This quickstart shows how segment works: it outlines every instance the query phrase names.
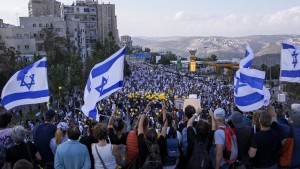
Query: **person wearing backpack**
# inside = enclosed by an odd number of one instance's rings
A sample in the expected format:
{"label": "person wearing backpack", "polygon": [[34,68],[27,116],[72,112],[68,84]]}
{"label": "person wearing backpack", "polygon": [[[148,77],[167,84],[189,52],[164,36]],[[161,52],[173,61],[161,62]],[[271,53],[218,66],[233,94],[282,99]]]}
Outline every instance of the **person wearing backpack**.
{"label": "person wearing backpack", "polygon": [[[235,136],[234,132],[230,127],[230,126],[225,124],[225,110],[221,108],[217,108],[214,112],[212,118],[213,123],[212,121],[213,127],[215,124],[216,129],[217,129],[214,134],[214,142],[216,149],[216,154],[215,169],[227,169],[231,166],[229,165],[233,163],[236,161],[238,153],[236,136]],[[211,128],[214,129],[214,127]]]}
{"label": "person wearing backpack", "polygon": [[[188,146],[187,135],[187,124],[190,118],[196,113],[196,109],[192,106],[191,105],[187,105],[184,111],[184,119],[185,119],[184,123],[180,123],[178,127],[178,129],[181,133],[181,153],[180,160],[179,164],[180,168],[185,169],[187,164],[187,162],[186,158]],[[195,126],[195,122],[194,121],[193,126]]]}
{"label": "person wearing backpack", "polygon": [[203,120],[199,120],[196,125],[194,129],[193,124],[197,116],[199,116],[201,112],[201,110],[200,109],[197,113],[192,116],[188,122],[187,127],[188,139],[187,161],[187,169],[206,169],[210,167],[209,160],[209,152],[208,154],[209,140],[210,126],[207,122]]}
{"label": "person wearing backpack", "polygon": [[278,123],[277,114],[275,110],[274,106],[270,105],[268,107],[268,111],[269,113],[272,117],[272,122],[271,129],[273,125],[274,126],[277,127],[278,132],[282,140],[283,137],[283,139],[282,144],[279,161],[279,166],[283,168],[299,169],[300,167],[300,107],[298,108],[293,106],[294,104],[292,106],[286,113],[289,125],[282,124]]}
{"label": "person wearing backpack", "polygon": [[[146,135],[144,134],[144,130],[143,123],[145,118],[147,118],[145,114],[142,114],[140,118],[138,130],[138,135],[139,155],[140,162],[139,164],[139,168],[146,169],[161,169],[163,168],[162,159],[160,153],[162,149],[164,140],[163,141],[162,134],[159,139],[160,141],[157,140],[157,133],[155,129],[151,128],[146,131]],[[166,126],[164,130],[165,132],[166,128]]]}
{"label": "person wearing backpack", "polygon": [[[175,129],[172,125],[173,124],[172,117],[170,114],[166,113],[166,121],[167,125],[165,141],[165,149],[163,155],[163,164],[165,169],[169,168],[171,169],[176,168],[177,165],[179,161],[180,152],[181,136],[180,132]],[[162,126],[164,125],[163,120],[164,113],[163,113],[158,116],[158,121],[161,125]]]}
{"label": "person wearing backpack", "polygon": [[117,110],[116,106],[109,120],[108,126],[109,130],[108,134],[111,144],[115,145],[117,147],[117,151],[116,155],[117,165],[121,167],[126,167],[127,165],[126,161],[127,155],[127,149],[126,144],[128,133],[128,132],[123,133],[124,123],[124,122],[121,117],[115,116],[115,114]]}

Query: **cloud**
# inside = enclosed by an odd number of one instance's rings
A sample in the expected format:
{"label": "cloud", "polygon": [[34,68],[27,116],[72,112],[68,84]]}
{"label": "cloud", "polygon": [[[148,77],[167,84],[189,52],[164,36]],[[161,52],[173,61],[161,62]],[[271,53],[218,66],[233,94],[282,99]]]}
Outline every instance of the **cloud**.
{"label": "cloud", "polygon": [[[165,24],[169,27],[176,27],[177,33],[179,35],[186,35],[191,36],[202,35],[207,36],[207,35],[230,36],[242,36],[260,34],[299,34],[300,22],[300,5],[292,8],[276,12],[276,13],[265,15],[238,15],[233,13],[225,16],[217,15],[197,15],[192,13],[188,13],[184,11],[179,11],[174,14],[173,17],[167,17]],[[172,34],[172,29],[167,32],[163,32],[161,33]]]}

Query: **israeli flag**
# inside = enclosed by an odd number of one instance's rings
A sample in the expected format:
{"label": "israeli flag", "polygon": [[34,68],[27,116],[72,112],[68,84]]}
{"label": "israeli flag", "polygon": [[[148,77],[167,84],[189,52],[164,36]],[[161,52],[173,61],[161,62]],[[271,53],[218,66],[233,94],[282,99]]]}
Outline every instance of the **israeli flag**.
{"label": "israeli flag", "polygon": [[47,76],[46,57],[45,57],[40,60],[31,65],[30,65],[19,71],[14,74],[9,80],[4,87],[1,95],[2,103],[5,109],[9,110],[17,106],[31,104],[35,104],[39,103],[48,102],[50,97],[48,86]]}
{"label": "israeli flag", "polygon": [[300,47],[288,42],[284,42],[282,43],[281,58],[281,70],[280,81],[283,81],[300,83]]}
{"label": "israeli flag", "polygon": [[253,52],[249,45],[247,45],[247,47],[245,57],[240,63],[240,69],[235,73],[234,80],[234,93],[235,103],[240,110],[244,112],[247,112],[256,110],[262,107],[263,106],[267,106],[269,103],[270,97],[270,93],[268,89],[264,86],[265,74],[265,72],[254,69],[250,69],[251,64],[252,65],[254,57]]}
{"label": "israeli flag", "polygon": [[125,46],[104,61],[100,63],[95,65],[92,69],[89,75],[85,89],[84,96],[84,104],[81,108],[85,115],[98,120],[98,115],[96,105],[97,102],[108,96],[114,92],[122,88],[123,82],[124,59],[125,51]]}

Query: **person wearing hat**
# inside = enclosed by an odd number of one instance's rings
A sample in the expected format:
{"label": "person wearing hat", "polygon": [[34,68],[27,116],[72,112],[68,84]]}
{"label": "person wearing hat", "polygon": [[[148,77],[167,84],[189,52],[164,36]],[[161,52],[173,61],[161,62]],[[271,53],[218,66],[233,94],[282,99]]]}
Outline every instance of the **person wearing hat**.
{"label": "person wearing hat", "polygon": [[67,141],[67,139],[66,132],[68,128],[68,124],[65,122],[61,122],[59,123],[58,123],[56,132],[55,133],[55,137],[51,139],[50,143],[50,147],[53,153],[54,156],[56,152],[56,150],[58,145],[63,143],[63,142]]}
{"label": "person wearing hat", "polygon": [[229,164],[227,163],[226,162],[223,157],[223,151],[226,145],[225,138],[225,134],[224,130],[217,128],[226,128],[225,121],[226,116],[225,115],[225,110],[221,108],[217,108],[212,114],[212,110],[210,110],[210,114],[212,118],[212,130],[216,129],[214,135],[214,143],[216,146],[216,154],[215,169],[227,169],[229,168]]}
{"label": "person wearing hat", "polygon": [[62,144],[58,145],[55,156],[54,168],[57,169],[90,169],[91,167],[91,163],[89,153],[87,147],[79,142],[79,137],[80,139],[81,133],[79,127],[80,126],[69,126],[68,130],[67,131],[68,140]]}
{"label": "person wearing hat", "polygon": [[234,131],[237,139],[238,151],[238,160],[243,162],[245,165],[247,169],[252,168],[250,158],[248,154],[248,151],[250,147],[251,141],[253,135],[252,128],[248,126],[243,123],[243,115],[239,112],[234,112],[232,116],[231,115],[231,120],[234,127]]}
{"label": "person wearing hat", "polygon": [[45,122],[44,123],[34,127],[33,134],[34,144],[36,145],[42,157],[42,161],[45,165],[45,168],[53,168],[54,156],[52,152],[50,147],[50,143],[51,139],[55,136],[55,134],[57,127],[53,123],[55,120],[56,113],[52,110],[50,109],[45,113],[44,118]]}

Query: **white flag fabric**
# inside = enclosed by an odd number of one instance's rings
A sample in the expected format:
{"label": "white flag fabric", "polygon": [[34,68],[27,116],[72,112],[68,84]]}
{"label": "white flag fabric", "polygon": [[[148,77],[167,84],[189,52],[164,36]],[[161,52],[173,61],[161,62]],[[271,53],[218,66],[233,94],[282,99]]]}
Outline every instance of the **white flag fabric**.
{"label": "white flag fabric", "polygon": [[85,88],[84,97],[84,104],[81,108],[85,115],[94,119],[99,120],[96,105],[97,102],[108,96],[114,92],[122,88],[123,82],[123,78],[125,46],[104,61],[94,66],[91,71]]}
{"label": "white flag fabric", "polygon": [[240,68],[236,73],[234,77],[234,93],[235,103],[240,110],[244,112],[247,112],[259,109],[260,108],[265,105],[266,107],[269,103],[270,97],[270,93],[268,89],[262,84],[264,84],[265,76],[265,72],[254,69],[249,69],[252,64],[254,57],[253,52],[249,45],[247,45],[245,57],[240,63]]}
{"label": "white flag fabric", "polygon": [[34,63],[15,73],[9,80],[4,87],[2,91],[1,97],[2,101],[1,101],[5,109],[9,110],[17,106],[31,104],[35,104],[39,103],[48,102],[50,97],[48,86],[47,75],[46,56],[40,60]]}
{"label": "white flag fabric", "polygon": [[284,42],[282,43],[281,58],[281,66],[280,81],[283,81],[300,83],[300,47],[288,42]]}

